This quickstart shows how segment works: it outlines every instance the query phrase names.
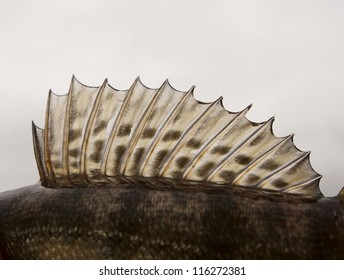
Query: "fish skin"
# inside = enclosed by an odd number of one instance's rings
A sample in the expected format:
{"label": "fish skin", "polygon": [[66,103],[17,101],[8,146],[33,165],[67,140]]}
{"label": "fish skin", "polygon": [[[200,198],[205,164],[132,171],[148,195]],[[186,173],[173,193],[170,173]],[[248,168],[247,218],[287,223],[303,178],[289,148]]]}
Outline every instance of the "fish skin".
{"label": "fish skin", "polygon": [[127,186],[91,188],[45,188],[38,184],[0,194],[0,257],[7,259],[344,259],[344,215],[343,205],[339,197],[327,198],[322,197],[310,198],[258,190],[250,190],[227,186],[209,186],[204,183],[188,186],[182,183],[170,188],[156,186],[151,187],[139,181]]}

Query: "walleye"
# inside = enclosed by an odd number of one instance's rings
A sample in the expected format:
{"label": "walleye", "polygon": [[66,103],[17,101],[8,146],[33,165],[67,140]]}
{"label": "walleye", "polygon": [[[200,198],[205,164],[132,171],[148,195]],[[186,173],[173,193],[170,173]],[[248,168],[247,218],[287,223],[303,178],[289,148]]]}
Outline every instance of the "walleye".
{"label": "walleye", "polygon": [[68,94],[61,97],[49,92],[44,130],[33,125],[33,138],[35,155],[41,183],[0,194],[0,258],[21,259],[344,259],[344,191],[334,198],[324,198],[319,189],[320,175],[314,171],[309,162],[309,152],[303,152],[294,147],[293,136],[275,137],[272,131],[273,118],[263,123],[253,123],[244,116],[251,106],[236,114],[223,109],[221,98],[210,104],[197,101],[193,96],[194,86],[187,92],[176,91],[166,80],[159,89],[146,88],[138,78],[128,90],[116,90],[106,81],[99,87],[87,87],[73,77]]}

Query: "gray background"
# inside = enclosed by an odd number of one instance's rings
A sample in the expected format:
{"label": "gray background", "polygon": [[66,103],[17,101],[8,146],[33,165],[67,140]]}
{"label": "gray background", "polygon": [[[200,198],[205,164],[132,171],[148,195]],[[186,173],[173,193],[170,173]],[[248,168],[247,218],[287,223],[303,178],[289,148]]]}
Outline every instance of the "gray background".
{"label": "gray background", "polygon": [[232,111],[238,111],[253,103],[247,118],[257,122],[264,121],[275,115],[274,131],[277,136],[284,136],[294,132],[296,146],[303,150],[312,150],[311,161],[315,170],[324,176],[321,182],[321,189],[327,195],[336,195],[344,183],[344,140],[344,119],[342,115],[344,80],[344,33],[344,1],[337,0],[260,1],[256,0],[224,1],[170,1],[156,0],[134,1],[32,1],[0,0],[0,158],[0,190],[11,189],[34,183],[38,180],[31,139],[31,119],[43,127],[47,93],[50,88],[56,93],[63,94],[67,92],[72,74],[88,86],[100,85],[106,76],[112,86],[126,90],[138,75],[148,87],[159,87],[167,77],[176,89],[185,90],[196,84],[195,98],[204,101],[212,101],[223,94],[225,107]]}

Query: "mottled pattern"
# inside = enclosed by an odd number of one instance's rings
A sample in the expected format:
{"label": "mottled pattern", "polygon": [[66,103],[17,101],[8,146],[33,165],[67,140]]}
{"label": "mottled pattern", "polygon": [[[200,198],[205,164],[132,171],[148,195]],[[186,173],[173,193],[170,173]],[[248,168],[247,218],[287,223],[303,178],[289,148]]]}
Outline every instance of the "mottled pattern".
{"label": "mottled pattern", "polygon": [[20,259],[344,259],[344,215],[343,207],[338,198],[310,198],[287,194],[266,192],[259,190],[200,183],[189,184],[185,182],[142,180],[128,180],[124,177],[113,181],[111,187],[51,189],[36,185],[0,194],[0,254],[1,258]]}
{"label": "mottled pattern", "polygon": [[33,125],[33,130],[36,159],[42,183],[46,186],[55,187],[72,187],[87,182],[90,186],[99,185],[101,178],[106,182],[108,177],[125,176],[129,177],[134,176],[177,179],[201,182],[207,181],[216,183],[279,191],[316,196],[320,194],[319,185],[320,175],[315,172],[309,162],[309,154],[296,149],[291,136],[280,138],[274,136],[272,130],[273,118],[263,123],[254,123],[244,117],[250,106],[238,113],[227,112],[222,105],[222,97],[211,103],[198,102],[193,96],[193,87],[187,92],[180,92],[172,88],[167,80],[159,89],[146,88],[137,78],[129,90],[119,91],[109,86],[106,79],[101,87],[87,87],[73,78],[68,94],[64,96],[49,95],[45,128],[41,130]]}

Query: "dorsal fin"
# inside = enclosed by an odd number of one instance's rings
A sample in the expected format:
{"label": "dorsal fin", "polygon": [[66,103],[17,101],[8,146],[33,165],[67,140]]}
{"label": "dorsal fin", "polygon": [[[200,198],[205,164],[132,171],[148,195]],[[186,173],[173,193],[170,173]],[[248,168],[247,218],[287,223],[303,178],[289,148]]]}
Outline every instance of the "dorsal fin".
{"label": "dorsal fin", "polygon": [[33,125],[33,134],[35,154],[42,185],[51,187],[92,186],[104,184],[116,178],[164,178],[189,182],[210,182],[218,184],[262,189],[311,196],[321,196],[319,188],[320,175],[314,171],[309,162],[309,154],[298,150],[293,143],[292,136],[282,137],[275,137],[272,130],[273,118],[263,123],[253,123],[244,116],[251,106],[238,113],[226,111],[223,107],[221,98],[212,103],[201,103],[193,97],[193,87],[187,92],[176,91],[166,80],[159,89],[146,88],[138,77],[129,90],[116,90],[108,84],[107,80],[99,87],[88,87],[77,81],[73,76],[69,92],[63,96],[58,96],[50,92],[47,106],[45,128],[41,129]]}

